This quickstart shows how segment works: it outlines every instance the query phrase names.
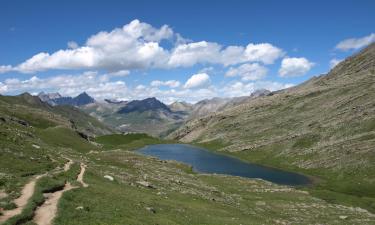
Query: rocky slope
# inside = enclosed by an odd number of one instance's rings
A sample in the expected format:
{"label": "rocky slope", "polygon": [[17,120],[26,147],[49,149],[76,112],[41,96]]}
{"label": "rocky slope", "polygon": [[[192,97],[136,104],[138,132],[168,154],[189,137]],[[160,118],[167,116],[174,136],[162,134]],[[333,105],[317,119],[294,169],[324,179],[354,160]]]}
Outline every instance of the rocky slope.
{"label": "rocky slope", "polygon": [[122,132],[135,132],[146,133],[153,136],[163,136],[174,130],[185,120],[187,116],[186,112],[172,110],[166,105],[155,98],[149,98],[142,100],[136,100],[128,102],[120,101],[122,102],[108,101],[109,100],[103,102],[97,101],[94,103],[80,106],[79,108],[92,116],[97,118],[104,123]]}
{"label": "rocky slope", "polygon": [[96,102],[95,101],[95,100],[85,92],[82,93],[75,97],[66,97],[62,96],[58,93],[46,93],[42,92],[38,94],[38,96],[41,100],[50,104],[51,105],[62,105],[81,106]]}
{"label": "rocky slope", "polygon": [[9,117],[5,115],[11,115],[15,117],[15,120],[24,121],[29,121],[27,124],[37,126],[59,126],[73,129],[77,132],[87,137],[112,133],[114,130],[103,124],[94,118],[86,114],[74,107],[67,105],[53,106],[40,100],[38,96],[33,96],[28,93],[24,93],[17,96],[0,96],[0,116]]}
{"label": "rocky slope", "polygon": [[265,96],[249,100],[237,106],[190,121],[173,133],[169,137],[180,141],[205,143],[220,151],[231,152],[235,155],[244,159],[286,168],[292,168],[347,184],[341,186],[335,183],[336,188],[346,192],[375,197],[375,137],[375,43],[359,53],[347,59],[339,64],[326,75],[315,77],[298,86]]}

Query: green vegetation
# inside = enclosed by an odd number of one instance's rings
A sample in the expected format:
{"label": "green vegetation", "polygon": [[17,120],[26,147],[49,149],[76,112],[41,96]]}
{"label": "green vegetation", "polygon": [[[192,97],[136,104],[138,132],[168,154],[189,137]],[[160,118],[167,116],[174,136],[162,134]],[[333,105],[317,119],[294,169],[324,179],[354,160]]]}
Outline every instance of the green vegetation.
{"label": "green vegetation", "polygon": [[[328,204],[321,200],[312,197],[307,193],[261,181],[227,176],[203,175],[192,173],[189,166],[173,162],[167,162],[153,158],[148,158],[130,151],[118,150],[120,151],[105,151],[89,154],[85,160],[89,163],[85,181],[91,185],[87,188],[76,189],[66,193],[61,201],[58,215],[54,224],[73,224],[121,224],[125,223],[136,224],[251,224],[272,224],[279,222],[292,222],[296,224],[326,223],[331,224],[342,224],[339,215],[347,215],[346,223],[368,223],[363,215],[344,207]],[[114,181],[104,179],[105,174],[114,177]],[[141,185],[138,181],[146,181],[151,187]]]}
{"label": "green vegetation", "polygon": [[96,150],[97,148],[96,146],[90,143],[79,135],[78,133],[68,128],[62,127],[52,127],[54,128],[50,128],[39,131],[38,134],[43,140],[44,142],[50,146],[65,148],[71,148],[81,152],[88,152],[91,150]]}
{"label": "green vegetation", "polygon": [[95,141],[100,144],[104,146],[102,147],[107,150],[120,149],[131,150],[135,150],[142,147],[147,145],[154,144],[172,143],[175,141],[166,141],[156,138],[150,136],[146,134],[140,133],[131,133],[126,135],[120,134],[114,134],[101,136],[96,138]]}

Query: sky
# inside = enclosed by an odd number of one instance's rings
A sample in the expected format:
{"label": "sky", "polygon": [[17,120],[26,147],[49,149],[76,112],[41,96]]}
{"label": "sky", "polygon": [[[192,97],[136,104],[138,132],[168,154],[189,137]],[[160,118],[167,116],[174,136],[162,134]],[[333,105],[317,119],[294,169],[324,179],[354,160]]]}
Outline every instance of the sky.
{"label": "sky", "polygon": [[84,91],[98,100],[109,99],[128,100],[155,97],[166,103],[177,101],[195,102],[207,98],[244,96],[263,88],[273,91],[294,86],[315,76],[327,73],[337,63],[375,41],[375,1],[370,0],[342,1],[241,1],[237,0],[225,1],[194,1],[147,1],[143,0],[131,1],[81,1],[41,1],[1,0],[0,5],[0,95],[14,95],[26,92],[34,94],[41,92],[57,92],[66,96],[74,96]]}

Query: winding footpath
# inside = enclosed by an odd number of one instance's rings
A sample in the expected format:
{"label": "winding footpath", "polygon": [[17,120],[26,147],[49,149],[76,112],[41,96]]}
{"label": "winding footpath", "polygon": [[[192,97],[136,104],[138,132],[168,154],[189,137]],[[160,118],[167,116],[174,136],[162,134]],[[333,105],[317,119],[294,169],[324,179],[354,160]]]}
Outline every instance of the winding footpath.
{"label": "winding footpath", "polygon": [[[72,186],[68,181],[62,190],[57,191],[52,193],[48,193],[44,194],[46,199],[44,203],[35,210],[34,215],[33,222],[39,225],[51,225],[53,220],[57,213],[57,209],[58,203],[64,192],[71,190],[79,187]],[[21,214],[23,210],[27,204],[34,193],[36,184],[39,179],[47,175],[47,173],[33,177],[23,188],[20,197],[14,200],[17,207],[15,209],[7,210],[2,211],[2,215],[0,215],[0,224],[15,216]],[[84,174],[87,166],[82,162],[80,166],[81,168],[80,172],[77,177],[77,181],[84,187],[89,187],[83,180]],[[70,170],[71,166],[74,162],[70,159],[67,159],[68,161],[64,166],[63,170],[66,171]]]}
{"label": "winding footpath", "polygon": [[13,209],[2,211],[3,215],[0,216],[0,223],[2,223],[14,216],[20,214],[27,204],[29,200],[32,196],[34,192],[36,184],[37,181],[42,177],[46,175],[47,174],[43,174],[32,178],[22,189],[20,197],[19,197],[13,201],[17,207]]}
{"label": "winding footpath", "polygon": [[[56,216],[58,209],[58,203],[64,192],[74,189],[79,187],[72,186],[69,182],[67,182],[62,190],[61,190],[51,193],[45,195],[46,199],[46,200],[41,206],[37,208],[34,214],[33,222],[37,224],[38,225],[51,225],[53,221],[53,220]],[[77,181],[84,187],[88,187],[88,183],[87,185],[83,180],[83,177],[86,169],[86,165],[82,163],[81,164],[81,169],[79,174],[77,177]]]}
{"label": "winding footpath", "polygon": [[73,186],[68,182],[67,182],[62,190],[47,194],[45,194],[46,199],[44,203],[39,207],[38,207],[34,213],[35,215],[33,219],[33,222],[39,225],[50,225],[55,217],[57,212],[59,199],[62,197],[63,193],[72,189],[77,188]]}
{"label": "winding footpath", "polygon": [[78,176],[77,177],[77,181],[80,182],[83,187],[88,187],[88,183],[87,185],[83,180],[83,177],[86,169],[86,165],[82,163],[80,165],[81,170]]}

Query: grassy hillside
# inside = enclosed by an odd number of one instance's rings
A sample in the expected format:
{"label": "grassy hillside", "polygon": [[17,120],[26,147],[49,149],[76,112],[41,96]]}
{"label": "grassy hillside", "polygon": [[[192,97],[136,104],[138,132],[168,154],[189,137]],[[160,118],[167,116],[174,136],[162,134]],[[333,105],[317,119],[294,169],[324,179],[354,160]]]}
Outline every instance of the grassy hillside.
{"label": "grassy hillside", "polygon": [[326,75],[314,78],[296,87],[281,91],[271,96],[260,97],[224,111],[209,115],[205,117],[190,121],[169,137],[187,142],[193,142],[210,147],[212,149],[225,152],[246,160],[301,172],[320,177],[322,181],[314,193],[327,200],[345,202],[349,204],[354,203],[375,211],[375,91],[375,43],[366,49],[341,63]]}
{"label": "grassy hillside", "polygon": [[132,112],[123,114],[115,112],[111,112],[108,110],[102,112],[98,110],[96,111],[91,107],[86,106],[82,108],[85,112],[89,113],[99,119],[104,123],[109,125],[123,132],[135,132],[146,133],[155,137],[159,137],[164,136],[177,128],[179,124],[183,123],[183,117],[185,117],[184,113],[166,112],[158,110],[150,110],[142,112]]}
{"label": "grassy hillside", "polygon": [[[147,144],[162,143],[166,142],[143,134],[134,134],[122,135],[116,134],[100,136],[90,142],[80,136],[74,128],[70,126],[67,118],[43,109],[21,103],[11,104],[7,101],[0,104],[0,220],[2,211],[15,208],[14,199],[20,196],[23,186],[38,175],[44,175],[37,182],[33,194],[20,214],[3,223],[9,225],[21,224],[35,225],[35,214],[39,206],[43,206],[46,199],[50,195],[65,188],[67,181],[76,188],[64,192],[58,204],[58,210],[54,220],[54,225],[81,224],[201,224],[308,224],[316,223],[329,224],[373,224],[375,216],[361,209],[332,204],[313,197],[304,191],[259,180],[217,175],[194,174],[189,166],[175,162],[162,160],[137,154],[132,151]],[[82,178],[89,187],[84,187],[76,179],[82,165],[86,165],[86,172]],[[67,162],[71,160],[73,164],[66,169]],[[22,112],[28,109],[28,114]],[[114,178],[112,182],[108,177]]]}

